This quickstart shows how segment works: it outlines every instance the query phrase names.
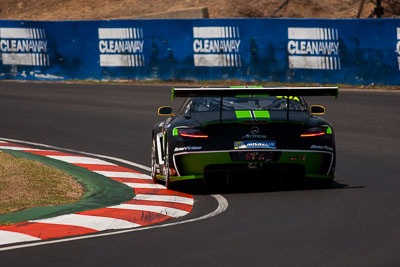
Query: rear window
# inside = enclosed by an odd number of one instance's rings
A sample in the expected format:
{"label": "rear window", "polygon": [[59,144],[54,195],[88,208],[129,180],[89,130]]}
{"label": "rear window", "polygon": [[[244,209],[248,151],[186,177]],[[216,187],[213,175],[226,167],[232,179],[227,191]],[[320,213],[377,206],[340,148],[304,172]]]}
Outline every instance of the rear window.
{"label": "rear window", "polygon": [[[282,111],[287,111],[287,98],[289,98],[289,110],[298,111],[306,111],[306,106],[304,102],[300,97],[292,96],[287,97],[279,96],[272,97],[223,97],[223,111],[248,110],[259,110]],[[196,112],[219,111],[220,109],[221,97],[194,97],[189,104],[192,105],[192,111]]]}

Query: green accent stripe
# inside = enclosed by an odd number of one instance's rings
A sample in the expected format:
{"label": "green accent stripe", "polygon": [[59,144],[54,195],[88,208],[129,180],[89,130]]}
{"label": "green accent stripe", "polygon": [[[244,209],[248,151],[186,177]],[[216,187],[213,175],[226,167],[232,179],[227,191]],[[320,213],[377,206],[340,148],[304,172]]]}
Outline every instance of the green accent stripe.
{"label": "green accent stripe", "polygon": [[178,136],[179,135],[178,132],[178,128],[174,128],[173,131],[173,136]]}
{"label": "green accent stripe", "polygon": [[270,119],[270,115],[268,110],[254,110],[254,115],[255,113],[256,120],[268,120]]}
{"label": "green accent stripe", "polygon": [[170,181],[174,181],[189,180],[200,179],[204,178],[204,175],[189,175],[185,176],[170,176]]}
{"label": "green accent stripe", "polygon": [[134,197],[134,190],[126,185],[78,166],[43,156],[20,151],[16,151],[3,149],[1,150],[18,158],[24,158],[41,162],[45,164],[64,171],[77,179],[77,181],[84,185],[86,193],[83,195],[82,199],[75,203],[57,206],[36,207],[24,210],[1,215],[0,216],[0,222],[14,223],[47,218],[89,210],[98,209],[123,203],[130,200]]}
{"label": "green accent stripe", "polygon": [[332,130],[331,127],[328,127],[326,133],[327,134],[332,134]]}
{"label": "green accent stripe", "polygon": [[271,95],[267,94],[256,94],[250,95],[252,94],[237,94],[239,95],[235,95],[235,97],[268,97]]}
{"label": "green accent stripe", "polygon": [[173,101],[175,97],[175,88],[172,88],[171,91],[171,101]]}
{"label": "green accent stripe", "polygon": [[249,94],[245,95],[247,94],[242,94],[244,95],[238,95],[234,96],[239,98],[240,97],[251,97],[251,95]]}
{"label": "green accent stripe", "polygon": [[250,120],[252,119],[251,112],[249,111],[248,111],[239,110],[235,111],[237,119],[240,120]]}
{"label": "green accent stripe", "polygon": [[235,111],[237,119],[240,120],[253,120],[251,113],[252,111],[254,114],[255,118],[257,121],[261,121],[270,120],[270,116],[269,111],[265,110],[258,110],[246,111],[238,110],[236,111]]}

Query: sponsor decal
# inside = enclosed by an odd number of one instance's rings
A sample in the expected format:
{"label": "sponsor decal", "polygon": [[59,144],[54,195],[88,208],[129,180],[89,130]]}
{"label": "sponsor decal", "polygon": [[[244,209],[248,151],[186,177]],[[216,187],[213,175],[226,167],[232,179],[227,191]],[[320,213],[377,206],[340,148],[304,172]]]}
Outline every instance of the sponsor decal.
{"label": "sponsor decal", "polygon": [[175,147],[174,152],[189,151],[196,150],[200,150],[203,148],[200,146],[188,146],[184,147]]}
{"label": "sponsor decal", "polygon": [[7,65],[15,65],[38,66],[49,66],[50,62],[48,54],[46,33],[44,29],[40,28],[2,28],[0,30],[0,47],[2,64]]}
{"label": "sponsor decal", "polygon": [[105,67],[141,67],[145,65],[144,54],[144,45],[143,28],[99,28],[98,30],[100,61],[100,66]]}
{"label": "sponsor decal", "polygon": [[397,28],[397,39],[396,50],[395,50],[398,55],[398,61],[399,71],[400,69],[400,28]]}
{"label": "sponsor decal", "polygon": [[258,139],[256,138],[260,139],[264,139],[267,138],[267,135],[255,135],[247,134],[243,136],[242,139]]}
{"label": "sponsor decal", "polygon": [[264,140],[266,141],[251,140],[253,141],[235,141],[234,144],[234,149],[259,149],[259,148],[263,149],[267,148],[272,149],[276,149],[276,142],[274,141],[270,141]]}
{"label": "sponsor decal", "polygon": [[326,150],[333,151],[333,148],[325,145],[326,146],[314,145],[313,145],[309,148],[311,149],[315,149]]}
{"label": "sponsor decal", "polygon": [[289,68],[294,69],[311,69],[334,70],[340,70],[341,68],[339,53],[339,43],[338,41],[339,37],[337,28],[312,28],[290,27],[288,29],[288,43],[287,48],[289,56]]}
{"label": "sponsor decal", "polygon": [[240,37],[239,27],[225,26],[218,27],[193,27],[193,36],[194,66],[199,67],[241,67],[240,46],[241,42]]}
{"label": "sponsor decal", "polygon": [[296,96],[276,96],[276,98],[283,98],[287,99],[290,98],[288,99],[296,101],[300,102],[299,98]]}

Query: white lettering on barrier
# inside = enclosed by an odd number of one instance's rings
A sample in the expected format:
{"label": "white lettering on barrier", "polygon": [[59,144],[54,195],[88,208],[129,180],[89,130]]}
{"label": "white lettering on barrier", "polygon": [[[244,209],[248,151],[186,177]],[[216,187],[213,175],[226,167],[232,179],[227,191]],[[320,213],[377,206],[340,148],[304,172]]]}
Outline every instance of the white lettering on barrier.
{"label": "white lettering on barrier", "polygon": [[398,55],[398,66],[400,71],[400,28],[397,28],[397,41],[398,39],[397,43],[395,52],[396,51]]}
{"label": "white lettering on barrier", "polygon": [[144,54],[144,37],[142,28],[99,28],[98,31],[99,43],[100,61],[99,59],[100,66],[107,67],[141,67],[145,65]]}
{"label": "white lettering on barrier", "polygon": [[338,30],[331,28],[314,28],[288,27],[288,42],[287,49],[289,56],[288,60],[289,62],[289,68],[297,69],[314,69],[337,70],[341,70],[339,53]]}
{"label": "white lettering on barrier", "polygon": [[138,53],[143,53],[143,49],[144,41],[131,41],[133,40],[127,41],[102,40],[100,41],[99,42],[99,49],[101,53],[120,53],[124,54],[127,53],[131,54]]}
{"label": "white lettering on barrier", "polygon": [[194,66],[199,67],[241,67],[240,46],[241,42],[239,28],[230,26],[219,26],[217,27],[193,27],[193,36]]}
{"label": "white lettering on barrier", "polygon": [[294,54],[301,55],[338,55],[339,53],[339,43],[337,42],[327,42],[305,41],[298,41],[290,40],[288,43],[288,50],[289,54],[294,55]]}
{"label": "white lettering on barrier", "polygon": [[400,57],[400,41],[398,41],[396,47],[396,51]]}
{"label": "white lettering on barrier", "polygon": [[47,41],[37,40],[6,40],[2,39],[1,41],[0,39],[0,48],[1,52],[5,53],[10,52],[14,52],[33,53],[31,52],[38,53],[47,53]]}
{"label": "white lettering on barrier", "polygon": [[0,28],[0,47],[2,64],[7,65],[18,65],[41,66],[46,66],[50,65],[50,60],[49,60],[45,30],[36,28]]}
{"label": "white lettering on barrier", "polygon": [[222,53],[220,52],[227,53],[232,53],[234,52],[239,53],[240,40],[211,40],[205,39],[207,40],[199,40],[195,39],[193,43],[193,49],[195,53]]}

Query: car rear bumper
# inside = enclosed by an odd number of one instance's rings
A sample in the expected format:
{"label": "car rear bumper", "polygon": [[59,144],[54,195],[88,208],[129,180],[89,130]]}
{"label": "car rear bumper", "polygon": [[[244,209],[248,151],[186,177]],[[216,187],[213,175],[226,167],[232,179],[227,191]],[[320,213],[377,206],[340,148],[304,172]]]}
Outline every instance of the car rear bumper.
{"label": "car rear bumper", "polygon": [[[229,150],[225,151],[195,151],[176,153],[173,156],[173,162],[177,175],[170,177],[171,181],[194,179],[200,179],[211,174],[226,173],[236,174],[256,171],[263,174],[268,175],[300,176],[314,178],[322,178],[333,179],[334,175],[334,152],[314,150]],[[243,157],[238,157],[236,153],[257,152],[267,152],[274,152],[274,156],[264,160],[257,160],[239,161]]]}

